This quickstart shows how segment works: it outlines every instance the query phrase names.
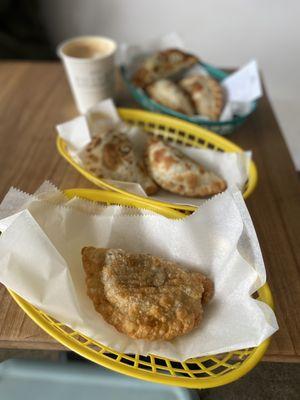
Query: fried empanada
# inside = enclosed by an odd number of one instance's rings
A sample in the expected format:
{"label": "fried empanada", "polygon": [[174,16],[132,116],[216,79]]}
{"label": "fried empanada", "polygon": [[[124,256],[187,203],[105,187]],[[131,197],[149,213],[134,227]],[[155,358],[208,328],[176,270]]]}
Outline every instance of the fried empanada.
{"label": "fried empanada", "polygon": [[207,170],[193,160],[186,156],[179,150],[153,137],[148,144],[146,154],[146,159],[149,173],[156,183],[164,189],[177,194],[190,197],[207,197],[224,191],[227,187],[226,182],[213,172]]}
{"label": "fried empanada", "polygon": [[179,84],[190,96],[192,100],[197,114],[208,118],[214,121],[218,120],[224,106],[224,91],[220,84],[214,79],[209,76],[203,75],[192,75],[186,77],[179,82]]}
{"label": "fried empanada", "polygon": [[138,160],[135,155],[133,149],[132,144],[125,134],[121,133],[117,130],[112,130],[101,136],[94,136],[91,141],[81,153],[79,156],[85,168],[94,175],[100,178],[104,178],[108,179],[139,183],[148,195],[154,194],[158,189],[158,187],[148,174],[145,166],[143,162]]}
{"label": "fried empanada", "polygon": [[145,60],[135,73],[132,79],[134,84],[140,87],[144,88],[148,85],[160,79],[173,77],[183,72],[187,69],[199,62],[198,58],[179,49],[174,49],[170,48],[156,53]]}
{"label": "fried empanada", "polygon": [[169,108],[181,113],[191,116],[195,113],[192,103],[189,98],[187,94],[175,83],[169,80],[165,79],[161,79],[148,86],[146,90],[150,97],[157,102]]}
{"label": "fried empanada", "polygon": [[209,279],[199,272],[186,271],[177,264],[167,260],[147,254],[132,254],[120,249],[111,249],[87,247],[82,249],[83,266],[86,274],[87,293],[93,302],[95,308],[103,317],[109,323],[119,331],[135,339],[158,340],[170,340],[189,332],[201,323],[203,312],[203,307],[213,296],[213,284]]}

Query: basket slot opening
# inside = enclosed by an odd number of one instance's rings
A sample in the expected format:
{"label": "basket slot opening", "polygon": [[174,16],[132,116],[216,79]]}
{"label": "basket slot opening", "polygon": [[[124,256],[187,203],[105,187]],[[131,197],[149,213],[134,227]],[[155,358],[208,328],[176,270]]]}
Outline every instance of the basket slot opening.
{"label": "basket slot opening", "polygon": [[238,366],[241,362],[240,358],[238,356],[234,356],[234,354],[230,359],[226,361],[226,364],[233,366],[237,365],[238,363]]}
{"label": "basket slot opening", "polygon": [[201,360],[202,365],[206,368],[210,368],[209,369],[215,365],[216,365],[216,362],[212,361],[214,360],[209,359],[208,360],[202,361]]}
{"label": "basket slot opening", "polygon": [[252,350],[250,349],[245,349],[245,350],[240,352],[238,355],[238,359],[239,361],[243,361],[247,358],[248,358],[251,353]]}
{"label": "basket slot opening", "polygon": [[73,332],[73,329],[68,327],[69,326],[63,325],[61,325],[58,327],[66,333],[69,334]]}
{"label": "basket slot opening", "polygon": [[193,371],[196,370],[198,371],[200,366],[199,364],[193,363],[186,363],[187,366],[189,370]]}
{"label": "basket slot opening", "polygon": [[196,379],[197,378],[205,378],[210,376],[209,374],[203,371],[204,372],[201,372],[193,373]]}
{"label": "basket slot opening", "polygon": [[155,364],[159,367],[160,366],[167,367],[167,364],[165,360],[163,359],[156,358],[155,360]]}
{"label": "basket slot opening", "polygon": [[176,374],[177,376],[191,378],[190,374],[186,372],[182,371],[184,372],[176,372]]}
{"label": "basket slot opening", "polygon": [[82,336],[80,335],[79,334],[76,338],[78,342],[79,341],[80,343],[84,343],[83,344],[88,342],[88,340]]}
{"label": "basket slot opening", "polygon": [[118,357],[118,355],[114,353],[105,353],[105,356],[108,358],[112,358],[110,359],[116,360]]}
{"label": "basket slot opening", "polygon": [[215,145],[211,144],[213,143],[208,143],[207,146],[208,149],[210,149],[214,150],[215,149]]}
{"label": "basket slot opening", "polygon": [[134,360],[132,360],[125,358],[121,358],[120,362],[123,364],[129,365],[130,366],[134,366]]}
{"label": "basket slot opening", "polygon": [[99,346],[93,343],[89,343],[91,344],[87,344],[87,347],[93,351],[98,353],[102,353],[103,351],[103,349]]}
{"label": "basket slot opening", "polygon": [[172,368],[180,370],[184,370],[184,369],[181,363],[180,362],[172,361],[170,363],[172,367]]}
{"label": "basket slot opening", "polygon": [[201,138],[197,138],[197,143],[203,146],[204,146],[206,142],[205,141],[205,140]]}
{"label": "basket slot opening", "polygon": [[231,368],[229,368],[223,365],[219,365],[219,366],[215,368],[210,370],[213,374],[218,375],[222,373],[230,372]]}
{"label": "basket slot opening", "polygon": [[148,371],[152,371],[152,367],[151,365],[139,364],[138,367],[140,369],[146,370]]}
{"label": "basket slot opening", "polygon": [[151,358],[148,356],[139,355],[139,360],[145,363],[151,363]]}
{"label": "basket slot opening", "polygon": [[163,369],[157,368],[156,371],[158,374],[171,375],[172,375],[171,371],[167,370],[168,369]]}

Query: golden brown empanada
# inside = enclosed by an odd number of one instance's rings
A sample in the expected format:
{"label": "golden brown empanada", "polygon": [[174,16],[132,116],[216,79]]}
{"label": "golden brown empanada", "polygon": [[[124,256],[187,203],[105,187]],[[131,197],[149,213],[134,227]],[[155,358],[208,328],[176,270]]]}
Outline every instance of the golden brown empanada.
{"label": "golden brown empanada", "polygon": [[203,75],[192,75],[186,77],[179,82],[179,84],[189,95],[192,100],[195,109],[197,114],[204,116],[214,121],[218,120],[222,111],[224,104],[224,93],[223,89],[219,83],[214,79],[209,76]]}
{"label": "golden brown empanada", "polygon": [[87,293],[93,302],[95,308],[103,317],[109,323],[119,331],[135,339],[158,340],[171,340],[189,332],[200,324],[203,314],[203,307],[213,296],[213,284],[209,279],[199,272],[186,271],[177,264],[167,260],[147,254],[132,254],[120,249],[111,249],[86,247],[82,249],[83,266],[86,274]]}
{"label": "golden brown empanada", "polygon": [[191,116],[195,114],[193,106],[187,94],[175,83],[171,81],[166,79],[162,79],[155,82],[148,86],[146,90],[150,97],[157,102],[171,109],[184,114]]}
{"label": "golden brown empanada", "polygon": [[144,88],[148,85],[160,79],[173,77],[181,73],[192,66],[199,62],[198,58],[181,50],[177,49],[170,48],[156,53],[145,60],[142,64],[137,70],[133,76],[133,83],[138,86]]}
{"label": "golden brown empanada", "polygon": [[146,156],[148,169],[149,173],[156,183],[164,189],[177,194],[190,197],[204,197],[213,195],[221,192],[225,190],[227,186],[225,181],[213,172],[208,171],[203,167],[173,147],[158,139],[152,138],[148,144]]}
{"label": "golden brown empanada", "polygon": [[79,156],[85,168],[94,175],[100,178],[104,178],[108,179],[139,183],[148,195],[154,194],[158,189],[158,187],[148,174],[145,166],[143,162],[138,160],[133,150],[132,144],[125,134],[121,133],[117,130],[112,130],[101,136],[94,136],[91,141],[81,153]]}

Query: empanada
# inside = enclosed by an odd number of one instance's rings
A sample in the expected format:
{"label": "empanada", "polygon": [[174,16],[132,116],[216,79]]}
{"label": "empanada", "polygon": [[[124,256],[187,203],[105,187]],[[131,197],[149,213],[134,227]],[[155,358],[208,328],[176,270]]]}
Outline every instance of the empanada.
{"label": "empanada", "polygon": [[173,77],[180,74],[192,66],[199,62],[198,58],[179,49],[174,49],[170,48],[156,53],[145,60],[135,73],[132,79],[134,84],[140,87],[144,88],[148,85],[160,79]]}
{"label": "empanada", "polygon": [[156,183],[164,189],[177,194],[190,197],[204,197],[213,195],[224,191],[227,187],[226,182],[213,172],[207,170],[193,160],[186,156],[180,151],[160,140],[153,138],[149,141],[146,152],[147,165],[149,173]]}
{"label": "empanada", "polygon": [[170,340],[189,332],[200,324],[203,314],[203,307],[213,296],[213,284],[209,279],[199,272],[194,272],[185,270],[175,263],[161,258],[146,254],[132,254],[120,249],[111,249],[87,247],[82,249],[83,266],[86,274],[87,293],[93,302],[95,308],[103,317],[109,323],[119,331],[135,339],[158,340]]}
{"label": "empanada", "polygon": [[218,120],[222,111],[224,104],[224,91],[220,84],[214,79],[209,76],[203,75],[192,75],[186,77],[179,82],[179,84],[189,95],[192,100],[194,106],[197,114],[208,118],[213,121]]}
{"label": "empanada", "polygon": [[139,183],[148,195],[154,194],[158,189],[158,187],[148,174],[145,166],[143,162],[138,160],[133,150],[132,144],[125,134],[121,133],[117,130],[112,130],[101,136],[94,136],[91,141],[79,155],[80,158],[85,168],[94,175],[100,178],[104,178],[108,179]]}
{"label": "empanada", "polygon": [[169,80],[165,79],[161,79],[153,83],[146,88],[146,90],[150,97],[157,102],[171,109],[176,111],[190,116],[195,114],[193,106],[187,94],[175,83]]}

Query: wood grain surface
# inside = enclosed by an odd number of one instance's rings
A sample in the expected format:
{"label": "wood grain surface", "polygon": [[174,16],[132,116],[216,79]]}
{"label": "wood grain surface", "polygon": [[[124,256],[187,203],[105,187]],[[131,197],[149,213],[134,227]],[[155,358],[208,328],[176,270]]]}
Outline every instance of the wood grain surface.
{"label": "wood grain surface", "polygon": [[[258,167],[259,179],[258,186],[247,202],[259,239],[267,270],[267,278],[273,293],[280,330],[275,334],[264,360],[281,361],[300,361],[300,229],[300,183],[267,96],[263,96],[257,110],[237,132],[231,135],[230,139],[243,147],[253,151],[253,157]],[[74,187],[94,187],[59,156],[55,146],[55,124],[69,119],[77,114],[61,65],[55,62],[50,63],[18,62],[1,62],[0,70],[0,201],[11,186],[15,186],[25,191],[32,192],[47,178],[62,189]],[[60,349],[64,348],[34,324],[12,300],[4,287],[0,285],[0,348]],[[124,88],[119,84],[117,104],[124,106],[135,106]]]}

